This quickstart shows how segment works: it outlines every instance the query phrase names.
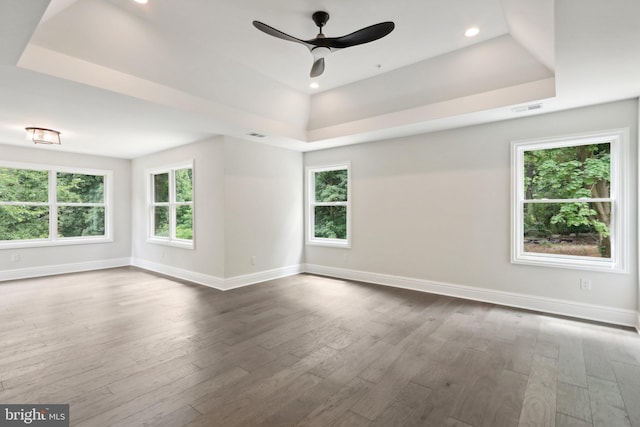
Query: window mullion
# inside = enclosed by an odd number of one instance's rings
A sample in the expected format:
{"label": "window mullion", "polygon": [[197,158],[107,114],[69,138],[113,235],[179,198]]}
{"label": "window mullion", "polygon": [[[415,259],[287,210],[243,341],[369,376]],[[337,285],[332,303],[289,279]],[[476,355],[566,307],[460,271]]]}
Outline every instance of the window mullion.
{"label": "window mullion", "polygon": [[524,199],[523,202],[526,203],[583,203],[606,202],[612,202],[614,198],[576,198],[572,199]]}
{"label": "window mullion", "polygon": [[175,169],[171,169],[169,172],[169,220],[170,236],[172,240],[176,239],[176,178]]}
{"label": "window mullion", "polygon": [[49,240],[57,240],[58,217],[57,200],[57,174],[55,170],[49,170],[48,173],[48,186],[49,190],[48,194],[49,200]]}

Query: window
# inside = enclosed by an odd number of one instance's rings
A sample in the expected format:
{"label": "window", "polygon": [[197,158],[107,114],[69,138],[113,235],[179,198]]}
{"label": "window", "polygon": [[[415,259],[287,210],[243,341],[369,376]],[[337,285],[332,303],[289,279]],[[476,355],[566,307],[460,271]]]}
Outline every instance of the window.
{"label": "window", "polygon": [[628,242],[625,236],[629,235],[625,178],[628,173],[627,131],[622,130],[603,133],[536,141],[514,142],[512,146],[513,197],[512,230],[512,262],[595,270],[604,270],[624,272]]}
{"label": "window", "polygon": [[149,237],[150,242],[165,244],[182,247],[193,248],[193,163],[187,163],[148,172],[149,182]]}
{"label": "window", "polygon": [[350,163],[342,163],[333,165],[308,168],[308,198],[307,243],[330,246],[350,247]]}
{"label": "window", "polygon": [[0,247],[39,246],[110,241],[110,213],[107,202],[109,186],[112,175],[110,171],[44,167],[40,165],[29,165],[2,163],[0,167]]}

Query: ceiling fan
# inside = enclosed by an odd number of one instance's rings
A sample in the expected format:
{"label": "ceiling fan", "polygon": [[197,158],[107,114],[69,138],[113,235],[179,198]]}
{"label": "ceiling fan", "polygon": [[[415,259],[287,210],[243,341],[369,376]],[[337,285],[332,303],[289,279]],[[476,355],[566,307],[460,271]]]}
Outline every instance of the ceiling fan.
{"label": "ceiling fan", "polygon": [[314,39],[304,40],[291,36],[259,21],[253,21],[253,25],[259,30],[269,35],[285,40],[301,44],[308,48],[312,54],[314,59],[310,74],[310,77],[319,77],[323,72],[325,67],[324,58],[331,53],[341,49],[371,42],[381,38],[389,34],[396,27],[393,22],[384,22],[372,25],[341,37],[327,37],[323,34],[322,30],[329,18],[329,13],[322,11],[317,11],[311,17],[319,29],[319,33]]}

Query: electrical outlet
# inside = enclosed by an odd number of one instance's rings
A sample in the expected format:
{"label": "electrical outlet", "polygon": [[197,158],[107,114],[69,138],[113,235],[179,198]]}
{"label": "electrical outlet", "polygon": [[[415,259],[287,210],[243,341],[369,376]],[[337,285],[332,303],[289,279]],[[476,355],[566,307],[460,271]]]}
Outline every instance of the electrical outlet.
{"label": "electrical outlet", "polygon": [[255,256],[251,256],[250,261],[251,265],[255,265],[256,263],[256,256],[254,255]]}
{"label": "electrical outlet", "polygon": [[585,290],[591,290],[591,280],[589,279],[581,278],[580,281],[580,289]]}
{"label": "electrical outlet", "polygon": [[20,255],[18,254],[12,254],[11,257],[11,262],[19,262],[20,260]]}

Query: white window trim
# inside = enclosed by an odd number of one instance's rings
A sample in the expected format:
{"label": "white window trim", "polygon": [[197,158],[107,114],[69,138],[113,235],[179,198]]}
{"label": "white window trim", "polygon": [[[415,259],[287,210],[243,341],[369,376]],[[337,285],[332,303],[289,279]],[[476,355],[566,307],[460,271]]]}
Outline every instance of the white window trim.
{"label": "white window trim", "polygon": [[[196,227],[195,208],[195,175],[194,160],[182,162],[151,169],[144,170],[147,183],[147,243],[156,244],[194,250],[195,248],[195,231]],[[192,170],[192,202],[175,202],[175,196],[176,192],[175,185],[175,171],[189,168]],[[190,205],[192,208],[192,239],[188,240],[175,237],[176,229],[175,213],[176,207],[183,205]],[[154,203],[153,184],[153,176],[162,173],[169,173],[169,202],[158,203]],[[165,205],[169,207],[169,237],[154,236],[155,227],[154,220],[154,206],[162,206]]]}
{"label": "white window trim", "polygon": [[[36,239],[13,241],[0,241],[0,249],[13,249],[39,247],[87,244],[108,243],[113,242],[112,226],[113,210],[113,193],[112,189],[113,171],[108,170],[58,166],[46,164],[37,164],[18,162],[10,162],[0,161],[0,167],[5,168],[48,171],[48,202],[36,203],[25,203],[32,206],[49,206],[49,239]],[[57,207],[62,206],[103,206],[103,204],[89,203],[57,203],[57,181],[56,176],[57,172],[104,176],[104,184],[105,232],[104,236],[57,237]],[[26,205],[18,201],[16,205]],[[9,205],[14,203],[4,203]]]}
{"label": "white window trim", "polygon": [[[330,247],[351,248],[351,201],[352,197],[351,184],[351,161],[335,163],[326,165],[310,166],[306,167],[307,187],[306,220],[307,221],[306,244],[311,245]],[[346,206],[347,210],[347,239],[339,239],[319,238],[314,236],[314,226],[315,222],[314,215],[314,207],[317,205],[327,205]],[[348,178],[347,183],[347,202],[315,203],[315,181],[314,177],[315,173],[338,170],[347,169]]]}
{"label": "white window trim", "polygon": [[[630,241],[629,228],[629,175],[630,171],[629,156],[629,130],[626,128],[534,140],[513,141],[511,145],[512,176],[511,185],[512,198],[511,203],[511,263],[522,264],[585,270],[602,271],[621,273],[628,273],[629,246]],[[524,252],[522,207],[524,198],[524,151],[546,149],[564,146],[572,146],[604,143],[611,142],[611,167],[610,196],[613,214],[610,229],[612,240],[612,259],[602,259],[598,258]]]}

